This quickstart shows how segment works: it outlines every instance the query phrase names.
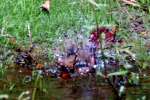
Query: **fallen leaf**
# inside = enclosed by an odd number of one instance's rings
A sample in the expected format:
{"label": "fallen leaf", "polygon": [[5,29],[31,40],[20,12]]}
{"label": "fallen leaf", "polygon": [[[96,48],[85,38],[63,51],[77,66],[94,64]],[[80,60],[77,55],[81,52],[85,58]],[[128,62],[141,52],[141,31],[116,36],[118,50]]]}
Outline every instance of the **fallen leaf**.
{"label": "fallen leaf", "polygon": [[49,12],[50,8],[50,0],[47,0],[44,2],[44,5],[43,3],[41,7],[43,11]]}
{"label": "fallen leaf", "polygon": [[146,31],[144,31],[140,33],[141,36],[146,38],[147,37],[148,39],[149,35],[148,37],[148,32]]}
{"label": "fallen leaf", "polygon": [[144,31],[144,32],[139,33],[142,35],[142,36],[148,33]]}
{"label": "fallen leaf", "polygon": [[120,0],[127,4],[134,6],[140,6],[139,3],[138,5],[136,0]]}
{"label": "fallen leaf", "polygon": [[16,38],[15,37],[11,37],[10,39],[9,37],[9,43],[13,45],[17,44],[16,43]]}
{"label": "fallen leaf", "polygon": [[106,7],[108,5],[104,4],[99,4],[95,2],[97,1],[93,0],[88,0],[88,2],[97,8],[101,9],[99,8],[102,7]]}
{"label": "fallen leaf", "polygon": [[43,64],[37,64],[36,67],[37,69],[41,69],[45,67],[44,66]]}
{"label": "fallen leaf", "polygon": [[146,41],[145,46],[146,48],[150,49],[150,40],[148,41]]}
{"label": "fallen leaf", "polygon": [[62,79],[66,80],[71,78],[70,74],[67,72],[62,72],[60,76]]}
{"label": "fallen leaf", "polygon": [[88,2],[97,7],[98,7],[98,4],[93,0],[88,0]]}
{"label": "fallen leaf", "polygon": [[118,27],[117,26],[113,26],[112,29],[112,33],[114,34],[119,31]]}

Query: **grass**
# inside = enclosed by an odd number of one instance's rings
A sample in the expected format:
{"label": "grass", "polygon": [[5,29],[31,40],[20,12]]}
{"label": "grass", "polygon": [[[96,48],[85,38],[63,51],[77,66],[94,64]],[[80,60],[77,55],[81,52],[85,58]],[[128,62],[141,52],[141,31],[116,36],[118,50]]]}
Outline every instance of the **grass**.
{"label": "grass", "polygon": [[[95,24],[95,17],[94,13],[95,13],[92,8],[92,7],[93,6],[84,0],[83,0],[82,4],[80,0],[73,1],[71,0],[60,0],[62,1],[51,0],[51,7],[49,15],[41,11],[40,7],[43,2],[44,1],[38,0],[14,0],[8,1],[4,0],[0,0],[1,4],[0,5],[0,23],[1,21],[0,26],[1,30],[3,28],[5,33],[7,33],[17,38],[17,42],[23,41],[24,42],[28,42],[27,32],[27,25],[30,24],[32,33],[33,33],[33,41],[39,42],[46,41],[52,41],[53,38],[60,35],[64,32],[71,28],[79,30],[80,28],[81,27],[86,26],[90,26]],[[108,5],[105,7],[101,6],[100,10],[98,12],[97,17],[99,21],[97,22],[104,24],[114,24],[113,20],[110,15],[108,17],[106,8]],[[109,0],[107,0],[107,2],[104,0],[103,1],[99,0],[99,3],[106,4],[107,4]]]}
{"label": "grass", "polygon": [[[30,25],[32,34],[33,36],[33,42],[39,44],[45,48],[50,48],[51,50],[52,43],[57,39],[62,36],[64,32],[70,32],[69,34],[73,34],[68,30],[76,31],[80,31],[82,29],[86,30],[85,34],[89,34],[89,33],[92,29],[94,25],[95,28],[97,23],[101,26],[113,26],[118,25],[119,29],[117,36],[125,38],[127,40],[129,39],[131,32],[129,32],[129,30],[130,16],[125,12],[120,11],[118,10],[122,9],[122,4],[116,0],[94,0],[99,4],[99,8],[94,5],[88,2],[88,0],[51,0],[51,4],[50,13],[46,13],[41,11],[40,7],[44,0],[0,0],[0,52],[0,56],[6,56],[3,62],[0,58],[0,63],[2,62],[4,64],[0,64],[0,75],[0,79],[5,80],[4,77],[5,72],[7,71],[6,66],[7,66],[11,63],[13,63],[13,57],[15,56],[11,56],[12,60],[9,55],[14,55],[14,53],[11,54],[6,52],[15,47],[25,46],[26,48],[29,44],[28,30],[26,26]],[[140,17],[141,15],[144,20],[144,24],[147,29],[149,29],[150,27],[150,1],[148,0],[139,0],[139,1],[142,6],[144,5],[148,5],[149,13],[145,13],[141,8],[138,8],[130,6],[125,6],[129,12],[132,16],[139,15]],[[142,49],[144,49],[142,46],[139,51],[143,51],[143,53],[138,55],[139,59],[143,61],[145,58],[147,63],[149,59],[146,59],[147,55]],[[12,36],[16,38],[16,43],[12,44],[11,38],[4,36],[2,36],[7,34]],[[45,81],[44,86],[50,92],[53,87],[48,86]],[[139,49],[139,44],[135,43],[137,47],[137,48],[134,49]],[[56,91],[51,95],[55,95],[55,92],[59,92],[57,91]],[[46,81],[50,84],[50,80]],[[23,87],[24,89],[28,88],[28,85],[27,87]],[[3,50],[4,46],[6,48],[8,48]],[[18,96],[19,94],[22,90],[16,95]],[[127,42],[130,43],[131,40]],[[143,56],[141,54],[146,54]],[[45,44],[47,45],[42,45]]]}
{"label": "grass", "polygon": [[[74,1],[70,0],[60,0],[62,1],[51,0],[51,7],[49,15],[41,11],[40,7],[41,5],[44,1],[38,0],[13,0],[9,1],[4,0],[0,0],[1,4],[0,5],[0,27],[1,31],[3,29],[5,34],[6,33],[16,37],[18,44],[19,42],[28,43],[28,34],[27,25],[30,24],[32,33],[33,35],[33,41],[36,42],[40,43],[45,42],[51,43],[53,39],[59,37],[63,33],[70,29],[77,30],[84,27],[88,28],[96,24],[96,20],[97,18],[97,22],[101,25],[108,25],[110,26],[115,25],[118,20],[118,17],[112,14],[112,10],[115,9],[119,9],[121,6],[119,2],[118,1],[108,0],[96,0],[98,4],[102,4],[101,5],[97,11],[93,10],[93,5],[88,2],[85,0],[78,0]],[[5,43],[8,41],[4,38],[0,37],[0,42]],[[150,1],[144,0],[139,0],[144,4],[148,4],[149,2]],[[125,24],[121,22],[118,24],[122,25]],[[133,7],[129,7],[132,11]],[[95,6],[94,9],[96,8]],[[123,16],[125,15],[124,13]]]}

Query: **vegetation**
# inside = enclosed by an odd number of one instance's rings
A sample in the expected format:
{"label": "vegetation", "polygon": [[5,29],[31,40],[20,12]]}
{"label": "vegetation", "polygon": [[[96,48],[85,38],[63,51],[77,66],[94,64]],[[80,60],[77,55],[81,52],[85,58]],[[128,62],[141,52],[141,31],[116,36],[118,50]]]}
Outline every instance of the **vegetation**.
{"label": "vegetation", "polygon": [[[58,79],[49,77],[44,77],[38,74],[39,72],[33,68],[33,71],[27,70],[21,68],[15,64],[16,57],[22,53],[18,53],[18,49],[30,55],[31,53],[31,59],[33,56],[33,61],[35,61],[32,66],[41,67],[41,65],[46,66],[46,68],[55,62],[53,49],[58,45],[61,49],[65,49],[65,42],[61,42],[66,34],[70,36],[73,41],[76,37],[77,33],[81,33],[87,38],[94,29],[100,27],[107,27],[111,29],[116,28],[116,39],[121,40],[125,43],[120,46],[116,45],[110,49],[114,49],[117,53],[116,59],[121,62],[126,63],[116,72],[108,73],[108,76],[104,76],[103,71],[99,71],[96,77],[98,85],[97,87],[105,90],[104,92],[109,93],[110,87],[113,91],[114,85],[109,82],[109,81],[113,81],[113,76],[122,75],[120,76],[126,77],[129,73],[128,79],[131,87],[125,87],[129,91],[126,95],[126,99],[129,100],[135,98],[145,100],[150,98],[146,93],[144,95],[145,89],[149,86],[150,52],[150,0],[137,0],[137,5],[130,4],[126,4],[123,0],[50,0],[50,11],[46,12],[42,10],[41,5],[45,2],[40,0],[0,0],[0,67],[0,99],[4,97],[4,98],[24,100],[33,99],[31,100],[44,99],[68,99],[72,98],[79,99],[74,96],[81,96],[78,94],[71,94],[64,92],[66,91],[70,92],[75,90],[80,91],[73,87],[78,87],[82,88],[86,84],[88,79],[82,80],[77,80],[65,81],[67,84],[67,88],[60,88],[60,83],[65,84]],[[122,52],[125,52],[132,57],[133,63],[124,55],[122,57]],[[119,95],[125,94],[121,92],[121,87],[117,88],[118,94]],[[32,53],[30,51],[31,47],[30,43],[35,47]],[[134,88],[134,86],[138,86],[142,84],[142,91],[138,87]],[[137,90],[138,96],[133,95],[135,90]],[[132,67],[128,69],[130,66],[127,62],[128,60]],[[110,93],[113,99],[113,93]],[[87,94],[83,93],[82,97]],[[108,59],[104,57],[104,61]],[[109,77],[109,80],[104,79]],[[108,81],[107,83],[102,80]],[[70,98],[67,94],[71,95]],[[110,97],[106,99],[112,99]],[[32,77],[29,76],[32,74]]]}

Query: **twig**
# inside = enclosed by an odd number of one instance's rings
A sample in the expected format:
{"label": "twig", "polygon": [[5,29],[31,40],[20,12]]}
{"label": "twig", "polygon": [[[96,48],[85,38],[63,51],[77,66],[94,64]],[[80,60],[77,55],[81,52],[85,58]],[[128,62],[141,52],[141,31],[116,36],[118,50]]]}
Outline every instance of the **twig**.
{"label": "twig", "polygon": [[12,36],[9,34],[0,34],[0,37],[12,38],[14,38],[14,36]]}
{"label": "twig", "polygon": [[123,10],[128,14],[129,18],[133,18],[133,17],[125,7],[124,9],[121,10]]}
{"label": "twig", "polygon": [[5,37],[9,38],[13,38],[15,37],[9,34],[6,34],[4,30],[5,30],[4,26],[0,31],[0,37]]}
{"label": "twig", "polygon": [[4,33],[4,27],[2,27],[1,32],[2,36]]}
{"label": "twig", "polygon": [[25,91],[23,92],[19,95],[18,100],[30,100],[30,97],[29,96],[25,98],[24,96],[27,95],[31,94],[30,93],[30,91]]}
{"label": "twig", "polygon": [[35,81],[34,86],[33,92],[32,95],[32,100],[35,100],[36,93],[37,91],[37,87],[40,77],[40,75],[38,74]]}
{"label": "twig", "polygon": [[30,44],[30,47],[32,47],[32,34],[29,23],[28,25],[28,32]]}
{"label": "twig", "polygon": [[97,4],[95,0],[87,0],[89,3],[98,8],[100,8],[100,6],[105,7],[108,5],[104,4]]}

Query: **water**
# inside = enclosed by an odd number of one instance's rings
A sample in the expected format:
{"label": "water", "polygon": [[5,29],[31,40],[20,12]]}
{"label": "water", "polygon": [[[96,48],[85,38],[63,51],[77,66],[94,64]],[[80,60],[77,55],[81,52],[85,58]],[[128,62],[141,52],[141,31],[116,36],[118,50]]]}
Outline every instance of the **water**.
{"label": "water", "polygon": [[[27,65],[24,65],[24,69],[12,69],[8,69],[6,74],[0,81],[0,94],[5,94],[9,95],[9,99],[15,99],[15,100],[25,91],[29,91],[28,97],[33,98],[31,97],[35,97],[35,100],[42,100],[40,99],[47,100],[99,100],[116,100],[117,95],[114,92],[114,91],[110,85],[107,84],[109,83],[104,81],[107,81],[101,78],[94,79],[89,77],[80,77],[76,79],[71,79],[65,80],[58,78],[53,78],[49,76],[38,77],[34,75],[31,69],[25,69],[28,65],[26,62]],[[65,45],[61,44],[62,40],[61,42],[60,40],[60,45],[54,45],[56,46],[53,53],[56,57],[56,61],[58,57],[58,62],[65,65],[69,66],[73,66],[75,57],[71,58],[67,57],[71,54],[77,53],[76,54],[79,61],[83,60],[88,62],[90,66],[94,66],[93,62],[94,62],[91,58],[97,53],[98,53],[96,57],[95,57],[97,61],[97,70],[102,72],[104,69],[104,62],[101,58],[102,54],[101,56],[100,50],[96,51],[95,49],[96,47],[88,42],[83,41],[83,39],[81,39],[80,43],[75,43],[75,39],[66,41]],[[133,86],[127,87],[126,86],[123,100],[146,100],[150,99],[149,95],[150,93],[150,79],[149,77],[145,77],[145,78],[141,77],[141,82],[140,86]],[[107,59],[105,60],[108,66],[106,67],[110,68],[115,69],[117,65],[117,61],[115,61],[116,52],[110,49],[109,50],[105,50],[104,53],[107,57],[112,59]],[[28,61],[27,57],[25,57],[29,55],[23,54],[24,58]],[[34,62],[29,62],[29,64],[32,68]],[[56,69],[52,69],[54,70],[46,70],[55,73]],[[42,74],[41,70],[37,72]],[[21,54],[21,58],[17,58],[19,59],[23,59]],[[78,48],[79,50],[80,51],[76,52]],[[69,55],[67,54],[68,50],[69,51]],[[88,38],[86,38],[86,41],[88,41]],[[124,61],[122,58],[120,61]],[[113,65],[115,66],[112,68],[112,64]],[[148,73],[147,76],[150,76]],[[29,61],[31,60],[30,58]]]}
{"label": "water", "polygon": [[[53,100],[96,100],[115,100],[115,95],[111,87],[106,83],[102,80],[100,79],[99,78],[95,86],[93,79],[91,82],[88,78],[79,79],[75,81],[70,80],[70,81],[63,83],[62,87],[61,85],[60,87],[60,80],[58,79],[54,79],[46,77],[45,78],[41,78],[41,81],[37,87],[36,98],[36,100],[45,99],[49,99],[53,98]],[[0,85],[1,91],[0,89],[0,94],[8,94],[11,99],[15,99],[24,91],[28,91],[32,92],[28,95],[31,97],[33,90],[35,87],[34,81],[32,79],[32,81],[28,83],[24,83],[22,82],[24,77],[27,72],[22,74],[17,71],[13,70],[13,71],[8,72],[6,76],[5,76],[3,80],[0,80]],[[141,84],[140,86],[131,86],[126,88],[125,96],[125,100],[149,100],[150,98],[150,77],[146,76],[145,78],[142,77],[140,78]]]}

